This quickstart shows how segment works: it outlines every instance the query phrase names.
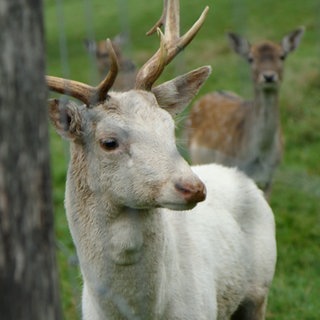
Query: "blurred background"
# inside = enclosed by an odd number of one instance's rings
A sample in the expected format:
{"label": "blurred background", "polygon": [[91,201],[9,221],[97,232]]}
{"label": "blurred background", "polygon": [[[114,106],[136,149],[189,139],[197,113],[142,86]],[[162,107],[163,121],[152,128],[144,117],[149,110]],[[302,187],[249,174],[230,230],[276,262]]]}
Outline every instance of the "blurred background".
{"label": "blurred background", "polygon": [[[270,203],[276,217],[278,249],[278,262],[275,278],[270,292],[267,319],[308,320],[320,318],[320,126],[320,0],[259,0],[181,0],[181,32],[186,31],[198,17],[207,4],[211,9],[202,29],[190,45],[177,57],[160,78],[160,82],[203,65],[212,65],[213,73],[198,95],[217,90],[231,90],[249,99],[253,96],[249,66],[230,49],[225,33],[232,30],[244,36],[253,43],[259,40],[268,39],[280,42],[283,36],[299,26],[305,26],[306,30],[299,47],[285,62],[285,72],[280,94],[280,112],[285,145],[283,160],[276,173]],[[96,85],[100,78],[93,54],[88,53],[84,39],[97,40],[113,38],[120,33],[127,35],[122,47],[124,55],[129,58],[139,67],[157,50],[159,42],[157,35],[148,36],[144,35],[159,18],[162,11],[162,1],[129,0],[44,0],[44,11],[46,34],[47,73]],[[62,295],[65,319],[80,319],[81,279],[73,246],[68,229],[63,204],[66,169],[69,158],[67,145],[51,130],[51,144],[56,230]]]}

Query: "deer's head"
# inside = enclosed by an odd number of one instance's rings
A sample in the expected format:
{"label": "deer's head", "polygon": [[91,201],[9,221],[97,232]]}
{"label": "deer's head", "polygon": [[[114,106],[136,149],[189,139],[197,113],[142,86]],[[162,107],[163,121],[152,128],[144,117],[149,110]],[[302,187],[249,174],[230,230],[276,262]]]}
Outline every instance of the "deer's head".
{"label": "deer's head", "polygon": [[[84,43],[86,48],[90,54],[94,55],[100,73],[104,76],[106,75],[110,68],[110,63],[111,59],[110,56],[110,52],[108,48],[107,41],[104,40],[96,41],[89,39],[85,39]],[[120,70],[127,73],[135,71],[136,67],[134,63],[123,55],[123,48],[124,44],[128,41],[126,34],[118,34],[111,40],[113,49],[116,55]]]}
{"label": "deer's head", "polygon": [[47,82],[50,89],[57,92],[65,93],[82,101],[82,106],[70,101],[65,104],[57,100],[50,100],[50,117],[59,134],[71,141],[72,147],[72,157],[68,180],[76,181],[78,188],[85,186],[94,194],[117,205],[135,208],[165,207],[173,209],[189,209],[205,199],[205,187],[178,152],[176,148],[174,134],[174,123],[172,116],[182,111],[198,91],[210,73],[210,67],[203,67],[154,87],[154,83],[165,67],[181,49],[188,44],[202,25],[207,9],[186,35],[179,37],[178,1],[165,1],[164,14],[157,24],[157,28],[165,22],[165,35],[158,30],[161,36],[160,50],[142,67],[137,75],[135,89],[125,92],[109,92],[116,77],[118,66],[115,53],[108,39],[108,48],[111,59],[111,68],[106,78],[96,87],[69,80],[47,76]]}
{"label": "deer's head", "polygon": [[277,43],[269,41],[263,41],[259,43],[251,45],[246,39],[234,33],[229,33],[228,36],[230,44],[234,51],[246,59],[251,66],[252,76],[256,88],[264,90],[277,89],[281,81],[282,81],[284,61],[290,52],[294,51],[299,44],[305,28],[300,27],[287,35],[282,39],[281,43]]}

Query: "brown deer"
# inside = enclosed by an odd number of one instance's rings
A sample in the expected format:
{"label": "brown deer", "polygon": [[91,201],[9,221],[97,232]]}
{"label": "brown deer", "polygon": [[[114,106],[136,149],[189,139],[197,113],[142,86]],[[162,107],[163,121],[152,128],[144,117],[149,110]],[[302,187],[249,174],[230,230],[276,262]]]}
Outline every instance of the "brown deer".
{"label": "brown deer", "polygon": [[[127,36],[123,34],[119,34],[112,39],[113,48],[117,57],[119,68],[118,75],[113,85],[113,90],[120,91],[124,91],[128,90],[133,89],[135,81],[137,69],[136,66],[132,60],[126,57],[123,53],[123,46],[127,40]],[[110,68],[110,61],[109,52],[106,40],[97,41],[86,39],[85,41],[85,45],[89,53],[93,54],[96,62],[100,77],[102,79],[105,77]]]}
{"label": "brown deer", "polygon": [[280,86],[283,76],[284,61],[288,54],[296,49],[304,32],[304,28],[300,27],[284,37],[280,44],[269,41],[264,41],[252,45],[244,38],[234,33],[229,33],[228,36],[232,49],[250,63],[254,90],[254,97],[252,101],[248,101],[231,92],[213,92],[205,95],[195,102],[189,115],[188,124],[188,142],[192,164],[201,164],[214,162],[230,166],[236,166],[252,178],[265,193],[268,198],[270,192],[273,174],[281,159],[282,153],[282,142],[278,103]]}
{"label": "brown deer", "polygon": [[[160,36],[160,48],[138,72],[134,90],[123,92],[111,92],[118,68],[111,42],[107,41],[111,62],[110,71],[104,80],[96,87],[69,80],[48,76],[47,83],[51,90],[67,94],[82,101],[83,106],[72,102],[64,104],[55,99],[50,101],[50,118],[58,133],[70,141],[71,155],[67,178],[65,204],[69,227],[76,247],[84,284],[82,305],[84,320],[121,319],[159,320],[170,319],[208,320],[237,318],[264,320],[268,291],[273,277],[276,258],[275,227],[272,211],[254,183],[239,171],[213,164],[191,168],[178,152],[175,144],[173,116],[182,111],[195,95],[210,73],[210,67],[202,67],[156,86],[152,86],[166,66],[194,37],[204,21],[208,7],[186,34],[179,36],[179,0],[164,0],[164,13],[152,31],[157,30]],[[164,23],[164,34],[158,29]]]}

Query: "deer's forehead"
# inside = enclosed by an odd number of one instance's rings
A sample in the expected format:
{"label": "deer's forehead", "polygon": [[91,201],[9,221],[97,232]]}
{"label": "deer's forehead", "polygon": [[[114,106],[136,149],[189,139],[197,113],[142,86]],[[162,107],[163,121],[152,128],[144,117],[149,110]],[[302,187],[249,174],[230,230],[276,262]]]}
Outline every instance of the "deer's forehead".
{"label": "deer's forehead", "polygon": [[106,41],[104,40],[105,41],[100,41],[96,43],[96,47],[98,52],[106,52],[106,53],[108,52],[107,47]]}
{"label": "deer's forehead", "polygon": [[137,128],[143,129],[143,128],[147,129],[156,126],[159,128],[166,128],[173,127],[174,125],[172,118],[168,112],[160,108],[153,94],[149,92],[139,91],[133,91],[135,90],[123,93],[110,93],[111,98],[98,108],[96,117],[97,129],[101,130],[110,126],[115,127],[116,126],[134,130]]}
{"label": "deer's forehead", "polygon": [[109,92],[109,99],[101,106],[106,110],[116,107],[120,110],[124,111],[136,106],[140,106],[153,107],[157,105],[157,102],[153,93],[141,90],[131,90],[124,92]]}
{"label": "deer's forehead", "polygon": [[282,47],[278,44],[271,42],[266,41],[253,46],[252,46],[251,50],[251,54],[255,57],[256,57],[260,60],[265,60],[277,58],[281,55],[283,54],[283,52]]}

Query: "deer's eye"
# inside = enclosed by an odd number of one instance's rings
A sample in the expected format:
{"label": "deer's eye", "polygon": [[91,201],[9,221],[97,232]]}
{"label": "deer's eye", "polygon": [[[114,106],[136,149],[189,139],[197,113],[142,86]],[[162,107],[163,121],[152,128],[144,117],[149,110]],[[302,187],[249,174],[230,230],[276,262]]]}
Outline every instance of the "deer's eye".
{"label": "deer's eye", "polygon": [[279,58],[281,59],[279,60],[285,60],[286,56],[287,55],[283,54],[282,55],[281,54]]}
{"label": "deer's eye", "polygon": [[253,57],[249,56],[247,59],[247,60],[250,64],[253,63],[254,60]]}
{"label": "deer's eye", "polygon": [[101,148],[102,148],[107,151],[112,151],[118,148],[119,146],[118,140],[115,138],[105,138],[107,139],[102,139],[100,140],[100,144]]}
{"label": "deer's eye", "polygon": [[103,53],[97,52],[97,58],[108,58],[109,56],[109,54],[107,53]]}

